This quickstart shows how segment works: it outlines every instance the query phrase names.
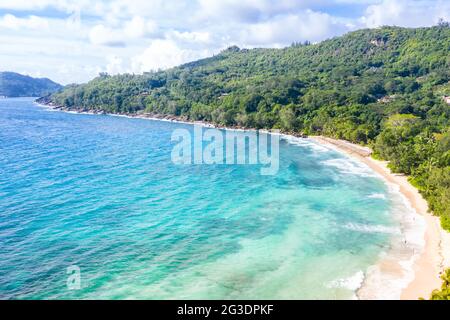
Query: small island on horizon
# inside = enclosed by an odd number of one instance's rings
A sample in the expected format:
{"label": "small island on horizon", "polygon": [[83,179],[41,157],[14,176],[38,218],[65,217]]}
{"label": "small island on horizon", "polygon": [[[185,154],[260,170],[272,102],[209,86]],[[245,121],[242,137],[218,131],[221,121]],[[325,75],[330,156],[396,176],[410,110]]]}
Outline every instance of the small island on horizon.
{"label": "small island on horizon", "polygon": [[17,73],[14,72],[0,71],[0,98],[15,97],[40,97],[48,95],[54,93],[63,88],[63,86],[47,78],[35,78]]}

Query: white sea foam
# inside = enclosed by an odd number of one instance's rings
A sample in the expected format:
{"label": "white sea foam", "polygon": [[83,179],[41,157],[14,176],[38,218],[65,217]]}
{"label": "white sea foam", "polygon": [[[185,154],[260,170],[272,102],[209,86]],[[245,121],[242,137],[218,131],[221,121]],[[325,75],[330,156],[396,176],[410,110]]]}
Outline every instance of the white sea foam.
{"label": "white sea foam", "polygon": [[[331,288],[342,288],[350,290],[354,292],[356,292],[363,284],[365,277],[364,272],[360,270],[354,274],[348,277],[344,278],[340,278],[332,281],[327,284],[326,283],[326,287]],[[353,298],[357,299],[356,293]]]}
{"label": "white sea foam", "polygon": [[386,199],[386,196],[383,194],[379,193],[376,193],[369,195],[368,198],[375,199]]}
{"label": "white sea foam", "polygon": [[344,228],[354,231],[356,231],[364,233],[378,233],[397,234],[401,234],[401,232],[400,228],[396,227],[387,226],[381,225],[370,225],[354,223],[348,223],[344,225]]}
{"label": "white sea foam", "polygon": [[[348,278],[338,279],[330,283],[330,287],[344,287],[356,292],[355,298],[366,299],[399,299],[403,290],[414,278],[414,264],[424,249],[425,241],[424,237],[426,225],[423,217],[418,215],[406,197],[401,193],[398,185],[390,183],[366,165],[346,156],[346,158],[326,160],[321,163],[337,168],[341,173],[372,177],[382,178],[388,187],[389,200],[392,200],[391,213],[398,227],[393,227],[378,225],[373,226],[361,224],[349,223],[345,227],[359,232],[378,233],[386,233],[391,235],[391,245],[389,249],[381,254],[378,263],[368,268],[365,275],[362,271]],[[369,194],[369,198],[387,199],[385,194]]]}
{"label": "white sea foam", "polygon": [[314,152],[318,153],[329,152],[331,149],[323,145],[316,143],[309,139],[283,134],[279,136],[284,140],[293,145],[304,147],[308,148]]}
{"label": "white sea foam", "polygon": [[[341,172],[347,174],[355,174],[363,176],[382,178],[388,188],[388,194],[391,201],[391,213],[397,227],[390,227],[379,225],[372,226],[350,223],[344,226],[355,231],[374,233],[386,233],[392,235],[390,248],[381,254],[378,263],[368,268],[365,275],[361,272],[348,278],[338,279],[332,282],[330,286],[337,287],[356,288],[356,297],[360,299],[400,299],[402,291],[414,278],[414,264],[424,249],[425,241],[424,237],[426,226],[424,218],[417,213],[409,201],[400,191],[400,186],[391,183],[365,165],[350,158],[345,159],[334,159],[323,161],[324,164],[336,167]],[[386,195],[374,193],[368,198],[386,199]],[[355,285],[362,279],[359,285]]]}
{"label": "white sea foam", "polygon": [[382,254],[380,257],[379,263],[368,268],[364,282],[357,294],[360,299],[399,299],[403,290],[414,278],[414,264],[424,249],[425,241],[424,236],[426,227],[424,218],[416,213],[407,199],[400,191],[398,185],[387,183],[390,198],[392,201],[392,215],[397,224],[400,225],[400,233],[393,234],[390,249]]}
{"label": "white sea foam", "polygon": [[365,177],[378,177],[378,175],[371,169],[367,166],[347,158],[339,158],[335,159],[331,159],[320,162],[325,165],[337,168],[340,173],[357,175]]}

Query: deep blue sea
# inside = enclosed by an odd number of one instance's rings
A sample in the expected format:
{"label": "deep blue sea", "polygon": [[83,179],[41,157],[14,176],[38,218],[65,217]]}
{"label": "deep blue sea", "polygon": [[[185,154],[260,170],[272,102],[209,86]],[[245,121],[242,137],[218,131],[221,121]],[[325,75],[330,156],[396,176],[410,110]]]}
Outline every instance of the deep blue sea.
{"label": "deep blue sea", "polygon": [[[354,297],[356,290],[361,286],[368,268],[376,264],[389,249],[400,227],[392,211],[401,204],[385,183],[368,168],[344,155],[308,140],[281,140],[280,145],[280,169],[277,175],[263,176],[256,165],[176,165],[171,162],[172,133],[175,128],[193,129],[192,125],[103,115],[74,114],[52,111],[33,103],[33,98],[0,99],[0,299],[239,299],[345,299]],[[80,287],[72,288],[72,270],[77,270]]]}

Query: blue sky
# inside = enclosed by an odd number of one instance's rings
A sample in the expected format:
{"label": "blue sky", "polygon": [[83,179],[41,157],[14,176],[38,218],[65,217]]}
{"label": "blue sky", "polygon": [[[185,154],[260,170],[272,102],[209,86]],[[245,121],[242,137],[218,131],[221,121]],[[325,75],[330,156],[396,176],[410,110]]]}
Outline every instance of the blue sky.
{"label": "blue sky", "polygon": [[113,74],[126,72],[135,73],[166,68],[214,54],[231,45],[243,47],[284,47],[295,41],[308,41],[316,42],[357,29],[385,25],[395,25],[409,27],[428,26],[436,24],[440,17],[450,21],[450,0],[242,0],[53,0],[0,0],[0,71],[14,71],[35,76],[48,77],[63,84],[88,81],[100,72],[107,72]]}

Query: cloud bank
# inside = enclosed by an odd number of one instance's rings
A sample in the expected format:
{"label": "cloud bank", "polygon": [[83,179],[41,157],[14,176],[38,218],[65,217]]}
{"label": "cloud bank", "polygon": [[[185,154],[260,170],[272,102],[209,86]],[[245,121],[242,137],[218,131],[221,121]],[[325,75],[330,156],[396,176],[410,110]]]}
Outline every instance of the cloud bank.
{"label": "cloud bank", "polygon": [[243,47],[281,47],[305,40],[316,42],[360,28],[394,25],[412,27],[435,25],[440,18],[450,20],[450,1],[414,0],[245,0],[91,0],[0,0],[0,70],[10,70],[33,75],[44,75],[62,83],[88,81],[99,72],[120,73],[126,72],[135,73],[166,68],[214,54],[231,45]]}

